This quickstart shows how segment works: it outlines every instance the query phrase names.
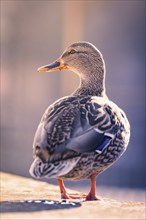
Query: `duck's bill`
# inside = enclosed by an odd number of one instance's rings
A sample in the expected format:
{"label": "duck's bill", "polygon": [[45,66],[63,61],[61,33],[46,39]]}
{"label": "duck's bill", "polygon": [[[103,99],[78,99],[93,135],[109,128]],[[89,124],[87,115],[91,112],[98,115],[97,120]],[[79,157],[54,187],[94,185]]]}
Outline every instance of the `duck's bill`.
{"label": "duck's bill", "polygon": [[51,72],[57,70],[68,69],[67,65],[63,64],[59,61],[56,61],[52,63],[41,67],[36,70],[39,72]]}

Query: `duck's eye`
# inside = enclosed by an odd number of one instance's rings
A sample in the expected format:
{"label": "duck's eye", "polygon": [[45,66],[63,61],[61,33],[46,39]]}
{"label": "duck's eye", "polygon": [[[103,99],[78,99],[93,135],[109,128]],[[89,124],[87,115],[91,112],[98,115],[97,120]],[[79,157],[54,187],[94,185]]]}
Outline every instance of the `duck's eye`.
{"label": "duck's eye", "polygon": [[73,49],[71,49],[69,53],[72,54],[76,53],[77,52]]}

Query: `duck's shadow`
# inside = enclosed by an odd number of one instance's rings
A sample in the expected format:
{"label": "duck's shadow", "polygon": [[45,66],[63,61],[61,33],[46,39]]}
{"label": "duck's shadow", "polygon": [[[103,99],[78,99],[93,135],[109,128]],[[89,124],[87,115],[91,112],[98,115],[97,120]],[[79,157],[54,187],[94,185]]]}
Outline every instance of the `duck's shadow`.
{"label": "duck's shadow", "polygon": [[0,209],[2,213],[15,212],[30,212],[37,211],[50,210],[65,209],[72,208],[76,208],[81,206],[81,203],[79,202],[73,202],[66,200],[57,201],[53,200],[17,200],[15,201],[4,201],[0,202]]}

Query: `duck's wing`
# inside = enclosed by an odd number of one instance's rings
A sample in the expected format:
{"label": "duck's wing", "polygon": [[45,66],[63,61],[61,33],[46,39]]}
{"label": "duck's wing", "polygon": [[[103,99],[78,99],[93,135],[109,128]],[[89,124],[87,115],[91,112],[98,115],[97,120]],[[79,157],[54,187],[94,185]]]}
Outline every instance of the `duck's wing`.
{"label": "duck's wing", "polygon": [[34,142],[34,146],[38,146],[45,147],[49,150],[50,154],[63,154],[67,152],[69,154],[75,152],[80,154],[94,151],[101,152],[105,146],[107,146],[112,139],[113,139],[118,128],[118,125],[112,120],[112,116],[114,119],[114,115],[109,115],[113,113],[106,109],[108,105],[104,102],[99,102],[100,99],[95,101],[88,97],[86,98],[78,98],[70,97],[65,99],[61,100],[54,104],[48,109],[43,117],[41,122],[36,133]]}
{"label": "duck's wing", "polygon": [[102,132],[97,128],[91,128],[91,129],[87,131],[83,134],[81,135],[71,139],[70,141],[66,146],[66,148],[72,150],[76,151],[80,153],[88,153],[96,150],[96,152],[100,153],[103,149],[105,147],[109,144],[110,140],[114,138],[114,135],[110,134],[111,133],[106,133]]}

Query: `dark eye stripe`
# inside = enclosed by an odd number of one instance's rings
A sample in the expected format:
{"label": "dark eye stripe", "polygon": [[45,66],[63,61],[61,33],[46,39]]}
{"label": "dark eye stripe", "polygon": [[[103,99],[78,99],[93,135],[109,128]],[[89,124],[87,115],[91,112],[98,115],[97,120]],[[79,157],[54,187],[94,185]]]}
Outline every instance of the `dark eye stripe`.
{"label": "dark eye stripe", "polygon": [[69,55],[70,54],[75,54],[73,53],[80,54],[84,54],[88,55],[89,54],[85,51],[77,51],[73,49],[69,50],[71,51],[67,51],[61,56],[64,57],[65,57]]}
{"label": "dark eye stripe", "polygon": [[69,53],[72,54],[76,53],[77,52],[73,49],[71,49]]}

